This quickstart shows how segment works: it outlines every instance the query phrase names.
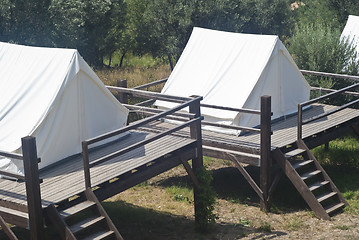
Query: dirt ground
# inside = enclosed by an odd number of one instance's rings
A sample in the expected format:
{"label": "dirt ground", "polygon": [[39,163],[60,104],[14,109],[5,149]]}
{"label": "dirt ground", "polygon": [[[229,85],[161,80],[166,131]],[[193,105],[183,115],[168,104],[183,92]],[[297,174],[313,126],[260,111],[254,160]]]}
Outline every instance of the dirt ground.
{"label": "dirt ground", "polygon": [[[359,239],[359,216],[351,214],[346,211],[336,215],[329,221],[317,219],[306,205],[304,201],[291,185],[287,179],[283,179],[284,183],[279,185],[276,195],[273,199],[273,210],[268,213],[260,211],[259,204],[259,199],[244,180],[236,169],[222,161],[211,164],[207,167],[213,172],[214,179],[213,184],[216,191],[218,201],[215,207],[215,212],[218,218],[211,231],[206,234],[197,234],[194,230],[194,216],[193,203],[184,201],[175,201],[166,189],[170,186],[189,181],[183,168],[179,167],[169,171],[148,181],[147,183],[124,192],[108,201],[119,201],[143,209],[149,209],[151,214],[149,222],[144,221],[141,226],[137,224],[137,231],[128,230],[128,226],[122,226],[122,233],[125,239],[208,239],[213,240],[228,239]],[[156,221],[158,215],[164,220],[151,224],[151,220]],[[256,169],[249,169],[250,174],[256,173]]]}

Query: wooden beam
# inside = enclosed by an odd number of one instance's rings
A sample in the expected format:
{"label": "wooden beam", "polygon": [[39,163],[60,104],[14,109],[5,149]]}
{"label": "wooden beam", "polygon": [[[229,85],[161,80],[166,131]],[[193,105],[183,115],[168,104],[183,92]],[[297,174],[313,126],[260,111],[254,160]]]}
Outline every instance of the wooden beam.
{"label": "wooden beam", "polygon": [[242,152],[227,149],[219,148],[208,146],[203,146],[203,151],[205,156],[206,156],[227,160],[232,160],[232,157],[233,158],[239,161],[239,162],[259,167],[260,155]]}
{"label": "wooden beam", "polygon": [[262,190],[259,188],[257,184],[249,174],[243,167],[237,159],[233,156],[231,156],[230,160],[234,163],[236,167],[247,181],[253,189],[257,194],[259,197],[261,201],[265,201],[264,195]]}
{"label": "wooden beam", "polygon": [[8,225],[0,215],[0,225],[2,229],[9,238],[11,240],[18,240],[18,239],[14,233]]}
{"label": "wooden beam", "polygon": [[199,189],[200,185],[199,187],[199,182],[193,171],[191,167],[187,161],[183,159],[181,159],[181,161],[184,167],[191,179],[193,183],[195,188],[198,189]]}
{"label": "wooden beam", "polygon": [[151,87],[152,86],[154,86],[165,83],[168,79],[169,78],[164,78],[166,79],[162,79],[154,81],[149,83],[134,87],[133,89],[137,89],[139,90]]}

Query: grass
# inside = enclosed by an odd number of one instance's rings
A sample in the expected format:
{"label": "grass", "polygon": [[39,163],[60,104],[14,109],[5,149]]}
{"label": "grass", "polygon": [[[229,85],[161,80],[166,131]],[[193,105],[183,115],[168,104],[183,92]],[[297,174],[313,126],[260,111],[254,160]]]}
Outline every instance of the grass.
{"label": "grass", "polygon": [[344,197],[348,202],[350,206],[345,208],[345,211],[351,214],[359,215],[359,143],[358,139],[353,136],[347,136],[330,142],[328,151],[323,145],[313,150],[313,152],[317,158],[321,163],[326,170],[329,175],[342,193]]}

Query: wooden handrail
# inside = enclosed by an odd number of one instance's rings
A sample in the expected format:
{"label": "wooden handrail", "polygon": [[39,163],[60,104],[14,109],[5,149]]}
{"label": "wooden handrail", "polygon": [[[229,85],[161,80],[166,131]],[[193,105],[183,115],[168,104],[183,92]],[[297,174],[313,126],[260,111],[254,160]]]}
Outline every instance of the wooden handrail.
{"label": "wooden handrail", "polygon": [[302,74],[318,76],[329,77],[341,79],[348,79],[356,81],[359,81],[359,76],[355,76],[343,74],[338,74],[322,72],[306,70],[300,70],[300,71]]}
{"label": "wooden handrail", "polygon": [[181,97],[172,95],[163,94],[154,92],[140,90],[134,89],[125,88],[112,86],[105,86],[110,90],[112,90],[120,92],[125,93],[136,96],[141,97],[152,99],[161,100],[178,103],[182,103],[190,100],[194,98],[185,97]]}
{"label": "wooden handrail", "polygon": [[241,108],[236,108],[220,106],[215,105],[205,104],[201,103],[200,105],[201,107],[217,109],[222,110],[233,111],[237,112],[241,112],[250,114],[254,114],[259,115],[261,114],[260,110],[249,109]]}
{"label": "wooden handrail", "polygon": [[[319,115],[303,121],[303,107],[304,107],[322,100],[341,94],[341,93],[355,96],[359,96],[359,93],[352,92],[348,92],[348,90],[358,87],[359,83],[354,84],[338,90],[325,89],[323,90],[330,93],[302,103],[298,104],[298,108],[297,131],[297,140],[302,139],[303,129],[303,125],[314,121],[330,115],[337,112],[349,107],[355,104],[359,103],[358,99],[345,104],[341,106]],[[359,80],[359,77],[355,76],[346,75],[338,74],[333,74],[325,73],[310,71],[301,70],[302,73],[320,76],[325,76],[338,78],[342,78],[354,80]],[[314,90],[322,90],[317,88]]]}
{"label": "wooden handrail", "polygon": [[[143,110],[155,113],[161,113],[165,111],[166,110],[160,109],[147,107],[134,105],[128,104],[122,104],[126,107],[131,110],[143,111],[141,110]],[[195,116],[194,114],[182,112],[177,112],[172,114],[175,116],[178,116],[186,118],[194,118]]]}
{"label": "wooden handrail", "polygon": [[[325,88],[317,87],[311,87],[311,90],[314,91],[320,91],[324,92],[329,93],[337,91],[338,90]],[[344,93],[345,95],[354,96],[358,97],[359,95],[359,93],[358,92],[354,92],[346,91]]]}
{"label": "wooden handrail", "polygon": [[161,133],[159,133],[146,139],[129,146],[125,148],[107,155],[98,159],[92,161],[89,165],[90,168],[97,165],[124,154],[151,142],[152,142],[172,133],[184,128],[192,124],[201,120],[201,118],[197,118],[193,119],[166,131]]}
{"label": "wooden handrail", "polygon": [[15,153],[12,153],[4,151],[0,151],[0,156],[1,156],[13,159],[19,160],[23,160],[23,155]]}
{"label": "wooden handrail", "polygon": [[202,98],[203,97],[197,97],[188,101],[169,110],[163,112],[151,117],[144,119],[140,120],[135,123],[119,129],[99,136],[97,137],[86,140],[87,145],[90,145],[107,139],[126,132],[132,129],[134,129],[159,119],[167,115],[171,115],[171,114],[192,104],[195,102],[199,102]]}
{"label": "wooden handrail", "polygon": [[140,120],[133,124],[119,129],[82,142],[82,151],[84,168],[85,180],[85,184],[86,188],[90,188],[91,186],[90,168],[103,162],[107,161],[112,158],[119,156],[143,145],[156,140],[164,136],[172,133],[187,126],[190,126],[200,121],[201,117],[196,114],[194,119],[188,121],[181,125],[162,133],[156,135],[145,140],[139,142],[119,151],[109,154],[90,163],[89,158],[89,145],[105,140],[130,130],[135,129],[153,121],[157,120],[168,115],[174,114],[176,112],[184,108],[189,107],[191,110],[192,105],[198,105],[198,106],[203,97],[196,97],[194,98],[188,98],[189,100],[173,108],[150,117]]}

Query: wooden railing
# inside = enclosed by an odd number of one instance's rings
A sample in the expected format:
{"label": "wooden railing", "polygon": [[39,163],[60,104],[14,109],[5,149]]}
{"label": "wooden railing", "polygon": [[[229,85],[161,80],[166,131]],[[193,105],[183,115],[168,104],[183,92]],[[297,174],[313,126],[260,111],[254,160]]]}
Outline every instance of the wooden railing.
{"label": "wooden railing", "polygon": [[6,171],[0,171],[0,174],[5,176],[23,180],[25,181],[28,212],[29,216],[30,238],[32,240],[40,239],[44,239],[44,233],[43,216],[41,198],[40,188],[40,184],[42,181],[39,177],[39,171],[38,164],[40,160],[37,155],[36,142],[35,138],[29,136],[21,139],[22,143],[22,154],[11,153],[3,151],[0,151],[0,156],[12,159],[21,160],[23,161],[24,169],[24,175],[19,174]]}
{"label": "wooden railing", "polygon": [[[179,105],[169,110],[157,113],[156,115],[137,121],[125,127],[87,140],[82,142],[82,149],[84,169],[85,179],[85,184],[86,188],[91,188],[91,183],[90,168],[97,165],[124,154],[137,148],[180,130],[186,127],[190,127],[190,134],[193,139],[195,135],[192,131],[197,131],[193,126],[195,125],[200,127],[201,116],[199,111],[197,112],[191,109],[196,109],[197,104],[199,110],[199,104],[203,97],[186,98],[161,94],[139,90],[116,87],[111,87],[111,90],[122,92],[136,96],[161,100],[179,103]],[[128,131],[136,129],[149,123],[160,119],[172,114],[176,114],[190,118],[184,123],[166,131],[160,133],[122,149],[97,159],[89,161],[89,146],[109,139],[124,133]],[[186,107],[190,108],[190,114],[186,115],[177,112]],[[199,141],[202,139],[196,139]]]}
{"label": "wooden railing", "polygon": [[[261,174],[260,180],[261,192],[261,209],[269,209],[269,196],[271,177],[271,167],[272,163],[271,158],[271,137],[272,133],[271,128],[271,118],[272,114],[271,109],[271,96],[261,96],[261,109],[259,110],[234,108],[200,103],[200,108],[209,108],[230,111],[240,113],[260,115],[260,128],[256,128],[221,124],[201,120],[201,125],[206,125],[223,128],[248,131],[248,132],[260,133],[260,162],[259,162]],[[136,105],[125,104],[126,107],[132,110],[151,116],[156,114],[163,113],[164,110]],[[180,121],[185,121],[186,118],[194,118],[190,113],[174,113],[171,115],[167,114],[164,118]],[[152,102],[155,98],[162,100],[164,94],[149,92],[140,92],[139,96],[143,97],[145,96],[150,97]],[[159,83],[163,83],[167,79],[162,79],[162,80],[136,87],[136,89],[144,89],[150,86],[153,86]],[[125,90],[125,88],[121,88],[110,86],[106,86],[111,90],[120,90],[122,94],[130,94],[131,90]],[[128,85],[122,83],[122,86]],[[121,99],[127,99],[122,96]],[[150,101],[145,101],[143,102],[147,103]],[[177,97],[171,96],[176,99]]]}
{"label": "wooden railing", "polygon": [[[317,102],[333,97],[337,96],[340,94],[344,94],[354,96],[359,96],[359,93],[350,91],[347,91],[355,88],[359,86],[359,82],[350,86],[337,90],[321,88],[312,87],[312,90],[317,90],[329,93],[311,100],[298,104],[298,115],[297,138],[302,140],[303,130],[303,125],[304,125],[317,120],[328,116],[349,107],[359,103],[359,99],[357,99],[337,107],[327,112],[318,115],[309,119],[303,120],[303,108]],[[359,77],[355,76],[346,75],[340,74],[335,74],[318,72],[301,70],[302,74],[308,74],[317,76],[321,76],[353,80],[358,81]]]}

